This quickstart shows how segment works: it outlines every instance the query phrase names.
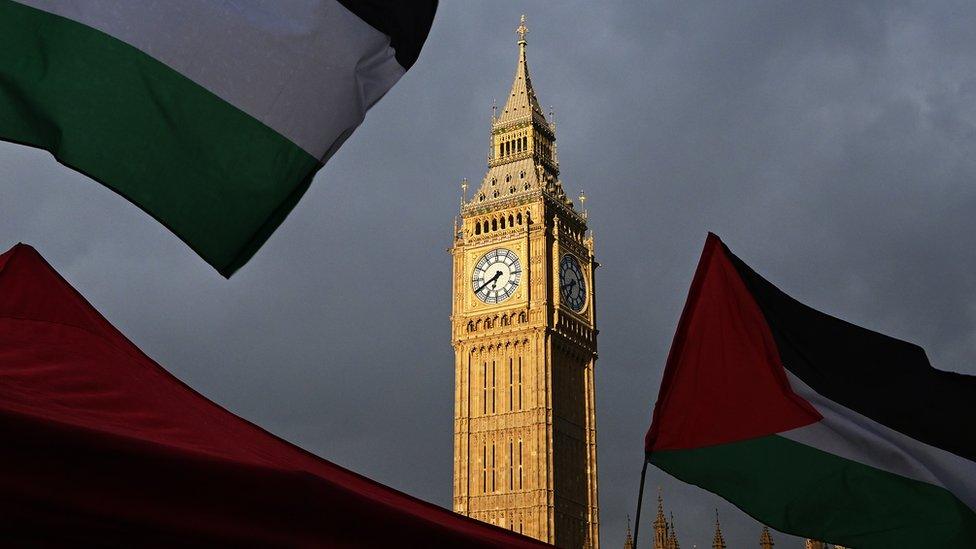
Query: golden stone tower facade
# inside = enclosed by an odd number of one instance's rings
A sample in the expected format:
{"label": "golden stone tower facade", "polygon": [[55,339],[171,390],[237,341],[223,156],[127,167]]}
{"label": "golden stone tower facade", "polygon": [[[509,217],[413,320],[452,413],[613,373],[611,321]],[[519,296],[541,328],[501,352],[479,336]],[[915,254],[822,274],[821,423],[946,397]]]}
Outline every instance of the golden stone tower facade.
{"label": "golden stone tower facade", "polygon": [[492,116],[488,170],[479,188],[468,200],[466,183],[452,248],[453,272],[452,340],[455,351],[454,511],[563,547],[599,547],[598,526],[594,369],[597,356],[593,240],[587,229],[586,211],[577,211],[560,184],[554,125],[546,118],[533,89],[526,62],[525,16],[518,28],[518,61],[514,80],[504,108]]}

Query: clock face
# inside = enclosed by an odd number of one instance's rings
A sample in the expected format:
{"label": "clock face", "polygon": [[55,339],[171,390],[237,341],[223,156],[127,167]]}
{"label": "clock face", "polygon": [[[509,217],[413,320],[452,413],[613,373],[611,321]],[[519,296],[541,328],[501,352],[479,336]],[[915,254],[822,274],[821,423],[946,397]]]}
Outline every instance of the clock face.
{"label": "clock face", "polygon": [[512,251],[504,248],[499,248],[488,252],[477,263],[472,274],[472,290],[481,301],[491,304],[500,303],[512,296],[519,284],[521,273],[521,267],[518,256]]}
{"label": "clock face", "polygon": [[582,270],[579,261],[573,256],[568,254],[563,256],[560,262],[560,291],[562,299],[572,310],[579,312],[584,308],[586,297],[586,285]]}

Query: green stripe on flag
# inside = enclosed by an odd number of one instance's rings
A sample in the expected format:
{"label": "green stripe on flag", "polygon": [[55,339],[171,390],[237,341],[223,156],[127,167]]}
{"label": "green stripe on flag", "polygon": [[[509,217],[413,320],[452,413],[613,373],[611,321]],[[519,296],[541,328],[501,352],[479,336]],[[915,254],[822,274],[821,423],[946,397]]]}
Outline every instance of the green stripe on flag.
{"label": "green stripe on flag", "polygon": [[887,549],[893,547],[924,547],[928,549],[953,549],[976,546],[976,514],[944,488],[893,474],[774,435],[738,442],[688,450],[657,451],[650,455],[651,462],[675,477],[720,495],[760,521],[782,531],[862,549]]}
{"label": "green stripe on flag", "polygon": [[90,27],[8,0],[0,0],[0,139],[38,147],[50,151],[60,162],[85,174],[123,195],[169,228],[226,277],[248,260],[281,222],[303,194],[321,163],[273,130],[143,52]]}

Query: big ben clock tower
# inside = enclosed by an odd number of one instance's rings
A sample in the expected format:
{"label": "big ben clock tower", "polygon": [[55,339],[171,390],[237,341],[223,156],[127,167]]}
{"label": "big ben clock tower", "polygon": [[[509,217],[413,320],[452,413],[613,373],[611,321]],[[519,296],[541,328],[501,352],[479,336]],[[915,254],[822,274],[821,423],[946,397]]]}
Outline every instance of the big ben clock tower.
{"label": "big ben clock tower", "polygon": [[452,341],[455,350],[454,511],[563,547],[598,548],[598,522],[594,373],[597,354],[593,238],[588,232],[586,213],[578,211],[562,189],[555,143],[555,126],[546,119],[533,90],[526,62],[525,16],[517,29],[519,54],[514,80],[503,110],[492,117],[488,171],[472,197],[464,196],[451,252],[453,259]]}

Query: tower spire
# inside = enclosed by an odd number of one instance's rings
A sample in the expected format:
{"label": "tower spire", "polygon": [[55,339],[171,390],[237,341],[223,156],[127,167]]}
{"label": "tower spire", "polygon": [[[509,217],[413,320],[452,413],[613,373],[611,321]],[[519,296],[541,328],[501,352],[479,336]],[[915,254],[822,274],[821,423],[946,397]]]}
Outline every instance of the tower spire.
{"label": "tower spire", "polygon": [[627,525],[625,538],[623,546],[623,549],[634,549],[630,518],[629,513],[627,516]]}
{"label": "tower spire", "polygon": [[510,93],[502,110],[501,114],[495,122],[496,126],[504,126],[515,122],[535,120],[547,123],[541,107],[534,91],[527,66],[526,45],[525,35],[529,32],[525,24],[525,16],[522,15],[519,26],[516,30],[519,37],[518,43],[519,49],[519,54],[516,71]]}
{"label": "tower spire", "polygon": [[723,536],[721,531],[718,513],[717,508],[715,511],[715,532],[713,540],[712,549],[726,549],[726,544]]}
{"label": "tower spire", "polygon": [[676,529],[676,525],[674,520],[673,513],[670,513],[670,529],[669,536],[667,542],[667,549],[680,549],[680,545],[677,538]]}
{"label": "tower spire", "polygon": [[658,488],[658,505],[656,518],[653,523],[654,531],[654,538],[653,549],[666,549],[668,542],[668,532],[669,528],[667,520],[664,513],[662,490],[660,486]]}
{"label": "tower spire", "polygon": [[[516,69],[509,93],[500,110],[493,105],[488,160],[488,172],[480,185],[471,197],[470,206],[477,208],[518,195],[542,192],[574,211],[573,201],[566,194],[559,179],[559,166],[556,150],[555,127],[549,123],[534,90],[527,64],[526,51],[526,34],[529,32],[523,15],[516,30],[519,50]],[[585,222],[580,214],[579,220]]]}

